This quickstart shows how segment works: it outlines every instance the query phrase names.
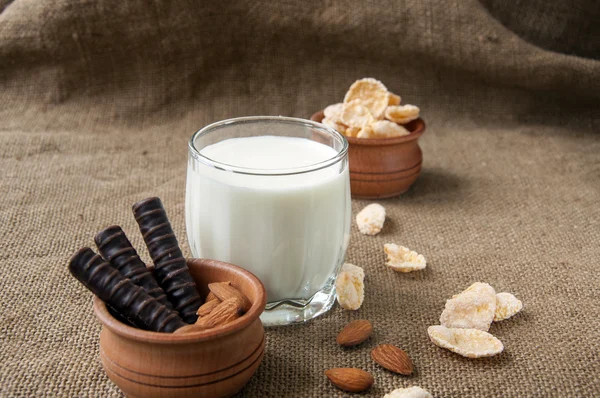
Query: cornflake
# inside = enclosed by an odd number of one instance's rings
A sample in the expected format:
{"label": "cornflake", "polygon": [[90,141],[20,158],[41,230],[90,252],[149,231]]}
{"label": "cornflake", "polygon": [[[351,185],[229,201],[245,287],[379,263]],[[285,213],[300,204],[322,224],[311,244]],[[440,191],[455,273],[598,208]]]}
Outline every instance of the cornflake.
{"label": "cornflake", "polygon": [[344,103],[349,103],[353,101],[358,101],[368,108],[375,119],[381,118],[389,103],[389,94],[387,88],[378,80],[371,78],[364,78],[354,82],[350,87],[344,98]]}
{"label": "cornflake", "polygon": [[371,126],[369,126],[367,125],[360,129],[356,135],[356,138],[370,138],[374,136],[373,130]]}
{"label": "cornflake", "polygon": [[331,120],[336,122],[340,122],[341,120],[341,115],[343,108],[343,103],[338,103],[327,106],[324,110],[324,117]]}
{"label": "cornflake", "polygon": [[451,328],[471,328],[488,331],[493,320],[496,308],[496,294],[494,288],[486,283],[476,282],[459,294],[446,301],[445,308],[440,317],[440,323],[444,326]]}
{"label": "cornflake", "polygon": [[437,325],[428,327],[428,334],[432,342],[439,347],[444,348],[468,358],[474,358],[489,357],[501,353],[504,348],[502,342],[491,334],[481,330],[473,329],[448,328],[444,326]]}
{"label": "cornflake", "polygon": [[353,82],[345,96],[343,102],[330,105],[324,109],[323,123],[335,129],[348,137],[364,139],[398,137],[410,134],[404,127],[397,124],[404,124],[419,117],[419,108],[413,105],[400,105],[401,97],[395,93],[389,92],[382,82],[373,78],[364,78]]}
{"label": "cornflake", "polygon": [[322,119],[322,123],[334,129],[342,134],[345,134],[346,130],[346,126],[340,122],[337,122],[332,119],[326,118]]}
{"label": "cornflake", "polygon": [[511,317],[516,314],[521,310],[523,306],[522,302],[510,293],[504,292],[496,294],[496,307],[493,321],[500,321],[505,320]]}
{"label": "cornflake", "polygon": [[401,102],[401,98],[400,96],[390,92],[387,94],[389,95],[388,100],[388,106],[399,105]]}
{"label": "cornflake", "polygon": [[400,388],[393,391],[385,395],[383,398],[433,398],[433,396],[427,391],[417,386],[406,388]]}
{"label": "cornflake", "polygon": [[360,211],[356,216],[356,222],[360,232],[366,235],[375,235],[379,233],[383,227],[385,221],[386,213],[385,208],[379,204],[374,203],[367,206]]}
{"label": "cornflake", "polygon": [[362,128],[371,124],[374,120],[372,115],[368,108],[361,103],[360,100],[356,100],[346,103],[344,103],[342,112],[341,117],[343,123],[349,127],[353,127]]}
{"label": "cornflake", "polygon": [[392,243],[384,244],[384,250],[387,255],[387,260],[386,265],[395,271],[404,273],[424,269],[426,266],[426,260],[424,256],[412,251],[406,247],[397,245]]}
{"label": "cornflake", "polygon": [[361,128],[353,127],[347,127],[344,134],[348,137],[357,137],[358,133],[362,130]]}
{"label": "cornflake", "polygon": [[420,109],[416,106],[408,104],[406,105],[402,105],[388,106],[385,111],[385,118],[391,121],[396,123],[405,124],[419,117]]}
{"label": "cornflake", "polygon": [[371,126],[374,136],[379,137],[383,137],[388,138],[404,136],[411,133],[405,128],[396,123],[392,122],[388,120],[379,120],[374,122]]}
{"label": "cornflake", "polygon": [[348,263],[344,263],[336,280],[336,294],[338,302],[342,308],[349,310],[358,310],[364,301],[364,271],[361,267]]}

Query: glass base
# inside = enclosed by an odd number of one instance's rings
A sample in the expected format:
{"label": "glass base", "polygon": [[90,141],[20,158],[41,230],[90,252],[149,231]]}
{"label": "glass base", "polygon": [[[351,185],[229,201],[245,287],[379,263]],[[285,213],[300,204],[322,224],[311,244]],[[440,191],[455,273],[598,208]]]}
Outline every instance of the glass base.
{"label": "glass base", "polygon": [[332,307],[335,301],[335,284],[331,283],[323,289],[314,294],[310,299],[306,300],[299,299],[278,301],[267,303],[266,308],[260,317],[262,322],[265,327],[282,326],[306,322],[328,312]]}

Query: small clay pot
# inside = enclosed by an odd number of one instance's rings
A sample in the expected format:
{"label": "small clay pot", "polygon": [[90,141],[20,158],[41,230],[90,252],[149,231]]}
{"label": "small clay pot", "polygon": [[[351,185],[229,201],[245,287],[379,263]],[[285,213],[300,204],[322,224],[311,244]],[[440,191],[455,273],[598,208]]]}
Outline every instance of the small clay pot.
{"label": "small clay pot", "polygon": [[[425,122],[419,118],[403,126],[411,133],[405,136],[394,138],[370,138],[372,139],[346,137],[349,143],[349,158],[351,193],[354,198],[365,199],[376,199],[394,197],[407,191],[420,174],[422,161],[422,153],[417,141],[425,130]],[[322,110],[310,116],[312,121],[321,122],[325,116]]]}
{"label": "small clay pot", "polygon": [[212,282],[229,281],[246,295],[252,303],[250,310],[241,317],[229,323],[207,330],[183,334],[163,333],[141,330],[127,325],[114,318],[100,299],[94,298],[94,311],[103,326],[100,336],[100,359],[109,378],[129,397],[229,397],[240,391],[256,371],[262,360],[265,346],[264,329],[259,317],[266,305],[266,294],[261,281],[248,271],[234,265],[214,260],[188,259],[187,263],[191,274],[198,286],[202,298],[208,294],[207,284]]}

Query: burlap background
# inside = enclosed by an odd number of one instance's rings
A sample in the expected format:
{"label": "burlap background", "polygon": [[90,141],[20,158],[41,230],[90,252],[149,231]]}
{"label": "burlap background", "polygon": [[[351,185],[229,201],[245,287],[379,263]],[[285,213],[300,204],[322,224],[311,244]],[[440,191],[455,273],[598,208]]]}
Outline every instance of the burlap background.
{"label": "burlap background", "polygon": [[[327,104],[338,101],[355,78],[375,76],[410,103],[419,104],[429,127],[422,139],[424,170],[414,188],[400,198],[381,201],[390,215],[383,232],[375,237],[361,236],[354,225],[347,260],[366,268],[366,303],[358,312],[345,312],[337,307],[319,320],[302,326],[269,330],[264,363],[241,395],[250,397],[345,396],[323,377],[324,368],[354,365],[372,372],[377,382],[366,396],[380,396],[396,387],[420,385],[439,397],[591,397],[600,395],[599,305],[600,211],[600,148],[599,129],[600,71],[596,0],[578,1],[573,8],[559,7],[560,1],[538,2],[526,9],[532,17],[509,21],[516,9],[491,0],[486,2],[501,24],[478,2],[414,1],[273,2],[269,1],[59,1],[19,0],[1,2],[0,27],[0,396],[119,396],[119,392],[104,375],[99,362],[97,341],[100,328],[91,311],[91,295],[68,275],[66,261],[79,246],[91,245],[94,234],[107,224],[120,223],[139,248],[143,247],[129,205],[149,195],[162,196],[181,241],[185,243],[184,200],[187,140],[193,131],[214,120],[242,115],[277,114],[307,117]],[[525,309],[515,318],[492,326],[491,332],[505,342],[505,353],[487,360],[468,360],[431,345],[425,328],[436,323],[446,299],[476,281],[487,281],[499,291],[511,291],[524,301]],[[407,349],[417,367],[413,377],[396,376],[375,366],[368,356],[371,348],[384,341]],[[384,268],[383,243],[397,242],[425,254],[429,265],[425,271],[402,276]],[[333,342],[337,332],[349,319],[368,318],[375,324],[375,337],[358,349],[342,350]],[[569,46],[586,58],[544,50]],[[526,41],[506,28],[516,24]],[[369,202],[353,201],[354,212]]]}

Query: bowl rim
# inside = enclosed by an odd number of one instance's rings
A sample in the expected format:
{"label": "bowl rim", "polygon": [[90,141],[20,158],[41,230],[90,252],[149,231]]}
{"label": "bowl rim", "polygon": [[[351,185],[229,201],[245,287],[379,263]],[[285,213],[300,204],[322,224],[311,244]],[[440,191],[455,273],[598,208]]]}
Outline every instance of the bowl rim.
{"label": "bowl rim", "polygon": [[187,258],[186,262],[189,266],[205,266],[226,269],[249,281],[253,288],[257,290],[257,299],[252,304],[251,308],[241,317],[231,322],[210,329],[182,334],[166,333],[143,330],[125,324],[119,321],[111,315],[103,301],[94,295],[93,304],[94,313],[102,325],[117,335],[140,342],[171,344],[180,344],[202,342],[218,339],[248,327],[261,315],[266,305],[266,292],[263,284],[254,274],[236,265],[216,260],[193,258]]}
{"label": "bowl rim", "polygon": [[[369,146],[394,145],[416,140],[424,133],[426,126],[425,122],[421,117],[412,121],[416,123],[416,127],[407,135],[399,137],[389,138],[357,138],[344,136],[350,144],[356,145]],[[314,113],[310,118],[313,121],[320,123],[324,117],[324,110],[321,110]]]}

